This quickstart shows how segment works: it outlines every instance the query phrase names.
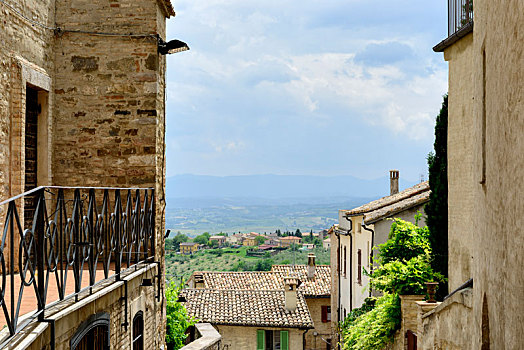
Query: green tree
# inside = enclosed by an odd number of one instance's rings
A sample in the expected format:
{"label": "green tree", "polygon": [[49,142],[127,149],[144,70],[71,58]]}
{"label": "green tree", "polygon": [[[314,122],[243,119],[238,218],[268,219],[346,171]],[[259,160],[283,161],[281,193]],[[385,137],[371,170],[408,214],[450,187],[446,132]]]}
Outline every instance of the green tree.
{"label": "green tree", "polygon": [[209,241],[210,235],[208,232],[204,232],[203,234],[196,236],[193,240],[193,242],[201,244],[207,245]]}
{"label": "green tree", "polygon": [[297,237],[301,237],[300,238],[302,237],[302,233],[301,233],[300,229],[297,229],[295,233],[296,238]]}
{"label": "green tree", "polygon": [[257,245],[263,244],[265,242],[266,238],[267,237],[261,236],[256,236],[255,239]]}
{"label": "green tree", "polygon": [[166,301],[166,314],[167,318],[166,327],[166,342],[175,349],[179,349],[185,345],[184,343],[187,336],[185,333],[187,328],[195,324],[196,320],[189,318],[185,308],[182,304],[178,302],[178,296],[182,285],[177,285],[172,283],[167,286],[165,291]]}
{"label": "green tree", "polygon": [[178,250],[179,250],[180,243],[187,242],[189,238],[186,235],[179,232],[178,232],[176,236],[173,239],[173,249]]}
{"label": "green tree", "polygon": [[[448,96],[445,95],[440,112],[436,119],[434,151],[428,155],[429,183],[431,190],[430,199],[429,203],[425,206],[425,211],[427,218],[426,222],[429,229],[432,252],[432,268],[446,277],[448,276],[448,190],[447,163],[447,143],[448,109]],[[447,294],[448,290],[447,281],[437,290],[437,298],[441,299]]]}

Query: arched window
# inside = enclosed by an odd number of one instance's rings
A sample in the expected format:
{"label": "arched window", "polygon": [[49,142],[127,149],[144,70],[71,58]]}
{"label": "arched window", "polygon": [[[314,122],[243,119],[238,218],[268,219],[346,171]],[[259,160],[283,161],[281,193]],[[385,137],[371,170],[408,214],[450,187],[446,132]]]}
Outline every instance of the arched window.
{"label": "arched window", "polygon": [[72,338],[70,344],[72,350],[109,350],[109,314],[104,312],[90,316],[86,321],[81,324],[76,333]]}
{"label": "arched window", "polygon": [[143,350],[144,348],[144,343],[143,336],[144,326],[143,313],[142,311],[138,311],[134,317],[133,319],[132,348],[134,350]]}

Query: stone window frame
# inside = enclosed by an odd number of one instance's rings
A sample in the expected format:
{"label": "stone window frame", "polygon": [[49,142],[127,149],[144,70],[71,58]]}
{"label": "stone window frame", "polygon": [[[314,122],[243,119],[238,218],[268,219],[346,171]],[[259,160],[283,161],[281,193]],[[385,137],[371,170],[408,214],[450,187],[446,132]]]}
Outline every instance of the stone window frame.
{"label": "stone window frame", "polygon": [[52,87],[52,79],[48,73],[42,68],[19,56],[13,56],[11,64],[12,72],[11,81],[10,108],[10,126],[9,143],[10,163],[9,184],[10,196],[14,196],[24,192],[25,182],[25,128],[26,106],[26,91],[28,85],[39,91],[39,103],[42,103],[42,110],[39,116],[44,122],[39,124],[38,128],[39,138],[37,148],[45,150],[38,157],[38,176],[37,181],[38,185],[49,185],[51,181],[51,154],[50,147],[51,143],[52,103],[51,93]]}
{"label": "stone window frame", "polygon": [[[131,349],[134,350],[135,348],[135,341],[141,340],[142,346],[138,348],[140,349],[144,349],[145,344],[144,343],[144,313],[142,310],[138,310],[140,311],[137,311],[133,318],[131,328],[132,326],[132,340]],[[140,333],[138,336],[134,334],[135,332],[135,322],[140,319],[141,319],[141,326]]]}
{"label": "stone window frame", "polygon": [[111,349],[110,348],[110,317],[109,313],[105,312],[101,312],[92,315],[85,321],[80,325],[74,335],[70,341],[70,348],[75,349],[76,347],[87,333],[94,328],[100,326],[107,326],[107,350]]}

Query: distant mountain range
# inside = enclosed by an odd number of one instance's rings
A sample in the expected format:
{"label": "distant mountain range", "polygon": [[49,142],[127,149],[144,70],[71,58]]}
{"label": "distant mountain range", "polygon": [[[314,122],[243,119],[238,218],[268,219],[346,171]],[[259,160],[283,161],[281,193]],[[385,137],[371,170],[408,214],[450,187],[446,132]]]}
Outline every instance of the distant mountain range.
{"label": "distant mountain range", "polygon": [[[166,187],[167,198],[198,198],[202,197],[215,198],[263,198],[268,199],[297,198],[324,198],[328,197],[347,198],[368,198],[385,196],[389,194],[389,177],[384,177],[371,180],[360,179],[352,176],[314,176],[292,175],[260,175],[228,176],[224,177],[186,174],[167,177]],[[401,189],[409,187],[415,184],[401,179],[400,184]]]}

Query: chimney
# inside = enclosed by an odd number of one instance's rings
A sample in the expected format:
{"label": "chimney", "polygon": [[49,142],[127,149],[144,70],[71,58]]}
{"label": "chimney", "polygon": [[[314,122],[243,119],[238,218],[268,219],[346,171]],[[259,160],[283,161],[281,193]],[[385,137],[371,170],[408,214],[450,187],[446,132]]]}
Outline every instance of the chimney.
{"label": "chimney", "polygon": [[297,306],[297,294],[298,282],[296,278],[290,277],[285,277],[284,279],[285,303],[285,309],[292,312],[296,310]]}
{"label": "chimney", "polygon": [[397,170],[390,170],[390,195],[393,195],[399,193],[399,171]]}
{"label": "chimney", "polygon": [[308,279],[313,279],[315,276],[316,267],[315,260],[316,257],[315,256],[313,253],[309,253],[308,256],[307,276]]}

